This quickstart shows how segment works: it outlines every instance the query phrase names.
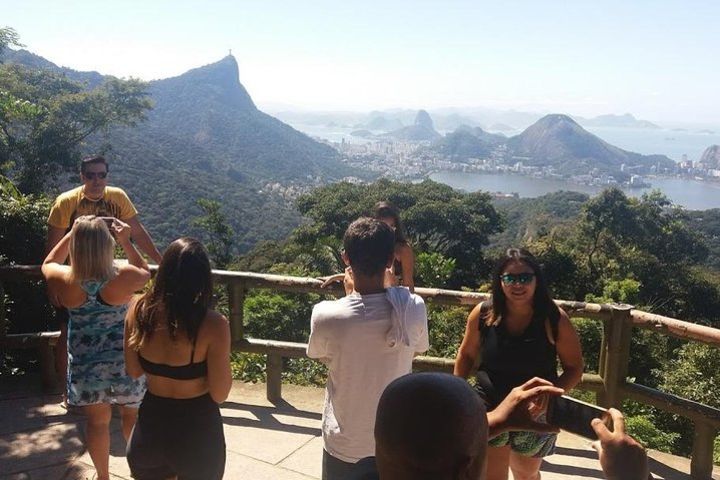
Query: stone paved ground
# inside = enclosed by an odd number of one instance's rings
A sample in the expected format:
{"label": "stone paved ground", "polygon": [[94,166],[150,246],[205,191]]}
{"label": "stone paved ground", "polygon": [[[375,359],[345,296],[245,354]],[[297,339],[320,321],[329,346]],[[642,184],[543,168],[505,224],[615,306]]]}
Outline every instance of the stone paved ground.
{"label": "stone paved ground", "polygon": [[[320,423],[323,394],[321,389],[283,385],[284,403],[274,406],[265,399],[264,385],[253,385],[236,382],[229,399],[222,407],[227,445],[227,463],[225,479],[280,480],[319,479],[322,447]],[[43,395],[38,390],[38,381],[17,383],[3,379],[0,388],[0,480],[90,480],[93,474],[92,463],[83,446],[83,417],[67,413],[57,404],[61,398],[57,395]],[[544,480],[596,479],[602,478],[595,453],[589,449],[587,441],[575,436],[563,434],[560,439],[558,453],[548,458],[542,468]],[[657,478],[671,480],[688,478],[689,465],[687,460],[653,452],[652,469]],[[114,418],[112,426],[111,470],[113,479],[131,479],[124,456],[124,442],[120,433],[118,420]],[[714,478],[720,480],[720,471]]]}

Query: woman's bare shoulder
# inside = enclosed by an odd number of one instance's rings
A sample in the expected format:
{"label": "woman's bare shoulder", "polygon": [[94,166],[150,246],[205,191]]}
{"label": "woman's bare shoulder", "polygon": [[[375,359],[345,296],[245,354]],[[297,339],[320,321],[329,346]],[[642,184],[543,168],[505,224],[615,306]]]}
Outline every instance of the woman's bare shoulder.
{"label": "woman's bare shoulder", "polygon": [[229,329],[229,322],[227,318],[219,312],[212,310],[208,310],[204,319],[202,329],[205,330],[207,335],[215,336],[220,335],[224,336],[224,335]]}

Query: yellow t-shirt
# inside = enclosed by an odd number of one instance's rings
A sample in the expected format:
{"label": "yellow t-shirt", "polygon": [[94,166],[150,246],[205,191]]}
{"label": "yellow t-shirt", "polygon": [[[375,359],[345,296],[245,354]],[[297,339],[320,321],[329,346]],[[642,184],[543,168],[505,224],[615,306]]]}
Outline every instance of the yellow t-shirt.
{"label": "yellow t-shirt", "polygon": [[56,228],[69,229],[77,217],[85,215],[112,216],[124,221],[132,218],[137,215],[137,211],[125,192],[121,188],[106,186],[103,196],[97,200],[90,200],[83,195],[83,185],[59,195],[51,209],[48,221],[49,225]]}

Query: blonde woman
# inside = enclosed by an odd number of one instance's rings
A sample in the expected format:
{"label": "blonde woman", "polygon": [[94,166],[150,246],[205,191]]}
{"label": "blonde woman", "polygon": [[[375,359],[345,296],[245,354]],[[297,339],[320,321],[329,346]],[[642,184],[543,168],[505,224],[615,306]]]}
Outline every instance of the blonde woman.
{"label": "blonde woman", "polygon": [[[87,447],[97,472],[97,480],[109,480],[109,427],[112,403],[121,406],[123,434],[127,440],[134,425],[138,407],[145,390],[144,379],[134,380],[126,374],[123,355],[124,318],[131,295],[143,287],[150,277],[147,264],[130,241],[131,226],[114,218],[90,216],[82,216],[75,221],[72,228],[50,252],[41,267],[50,291],[69,312],[68,346],[67,399],[69,405],[81,407],[87,418]],[[127,255],[128,264],[116,265],[113,258],[115,245],[114,237]],[[69,255],[70,265],[64,265]]]}

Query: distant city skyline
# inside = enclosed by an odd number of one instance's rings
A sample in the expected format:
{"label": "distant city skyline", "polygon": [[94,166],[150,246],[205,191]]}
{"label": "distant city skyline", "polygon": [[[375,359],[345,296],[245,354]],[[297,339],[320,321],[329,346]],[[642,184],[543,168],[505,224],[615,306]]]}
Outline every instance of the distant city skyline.
{"label": "distant city skyline", "polygon": [[717,20],[720,16],[720,2],[689,0],[575,2],[510,0],[506,2],[446,1],[286,2],[170,0],[91,2],[87,0],[11,2],[4,0],[0,25],[16,29],[27,49],[59,65],[124,77],[133,76],[148,80],[170,77],[215,61],[232,52],[240,65],[240,79],[260,108],[276,111],[283,108],[316,111],[363,111],[404,108],[480,107],[591,116],[628,113],[650,121],[720,125],[720,70],[717,66]]}

